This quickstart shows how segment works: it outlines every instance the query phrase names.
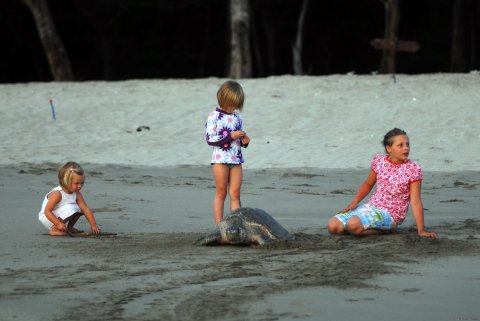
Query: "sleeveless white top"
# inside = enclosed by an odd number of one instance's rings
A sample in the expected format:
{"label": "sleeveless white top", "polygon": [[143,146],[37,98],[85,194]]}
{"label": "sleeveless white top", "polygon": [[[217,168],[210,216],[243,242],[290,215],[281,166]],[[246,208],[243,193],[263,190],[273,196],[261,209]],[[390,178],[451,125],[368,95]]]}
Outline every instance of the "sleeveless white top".
{"label": "sleeveless white top", "polygon": [[60,218],[65,219],[76,213],[81,211],[76,201],[77,197],[77,193],[75,192],[70,194],[63,191],[61,186],[56,186],[53,190],[46,194],[45,198],[44,198],[41,210],[39,213],[39,218],[45,216],[46,218],[45,212],[45,208],[48,202],[48,196],[54,191],[60,191],[62,197],[59,203],[55,207],[52,212],[55,216]]}

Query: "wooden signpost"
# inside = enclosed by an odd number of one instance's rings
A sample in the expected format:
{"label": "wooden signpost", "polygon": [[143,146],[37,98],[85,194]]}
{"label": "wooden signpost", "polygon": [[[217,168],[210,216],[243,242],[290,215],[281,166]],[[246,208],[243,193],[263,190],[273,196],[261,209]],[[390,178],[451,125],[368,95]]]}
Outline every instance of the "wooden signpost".
{"label": "wooden signpost", "polygon": [[417,52],[420,48],[420,44],[419,46],[418,42],[412,41],[403,41],[401,40],[396,42],[385,39],[380,39],[377,38],[371,41],[372,46],[377,49],[387,49],[396,48],[397,51],[411,52],[412,53]]}
{"label": "wooden signpost", "polygon": [[397,51],[413,53],[417,52],[420,48],[419,42],[412,41],[408,41],[398,40],[397,38],[389,39],[380,39],[376,38],[369,43],[376,49],[384,50],[388,52],[388,60],[387,69],[388,73],[393,74],[395,73],[396,57],[396,53]]}

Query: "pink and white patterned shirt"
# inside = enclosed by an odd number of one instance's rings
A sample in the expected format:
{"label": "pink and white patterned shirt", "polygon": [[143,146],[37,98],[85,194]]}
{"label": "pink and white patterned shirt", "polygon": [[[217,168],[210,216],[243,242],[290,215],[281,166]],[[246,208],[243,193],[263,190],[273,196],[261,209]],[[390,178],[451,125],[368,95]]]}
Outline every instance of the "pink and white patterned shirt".
{"label": "pink and white patterned shirt", "polygon": [[408,160],[403,163],[394,163],[389,160],[387,155],[377,155],[372,159],[371,166],[372,170],[377,174],[377,187],[373,196],[369,199],[368,203],[376,207],[387,211],[393,218],[399,226],[405,219],[408,209],[410,198],[410,184],[422,180],[423,176],[422,169],[418,163]]}

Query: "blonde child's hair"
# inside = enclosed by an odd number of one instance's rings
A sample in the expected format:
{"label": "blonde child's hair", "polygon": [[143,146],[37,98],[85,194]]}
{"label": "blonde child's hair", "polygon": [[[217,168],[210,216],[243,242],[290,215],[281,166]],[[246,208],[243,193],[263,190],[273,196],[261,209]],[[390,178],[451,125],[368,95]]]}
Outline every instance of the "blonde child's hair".
{"label": "blonde child's hair", "polygon": [[222,84],[217,92],[217,98],[219,106],[223,109],[230,107],[233,107],[238,110],[242,111],[245,97],[242,86],[238,82],[230,80]]}
{"label": "blonde child's hair", "polygon": [[72,181],[72,174],[76,174],[82,176],[84,176],[84,171],[82,167],[77,163],[73,161],[69,161],[63,165],[59,168],[58,173],[59,184],[63,187],[68,188]]}

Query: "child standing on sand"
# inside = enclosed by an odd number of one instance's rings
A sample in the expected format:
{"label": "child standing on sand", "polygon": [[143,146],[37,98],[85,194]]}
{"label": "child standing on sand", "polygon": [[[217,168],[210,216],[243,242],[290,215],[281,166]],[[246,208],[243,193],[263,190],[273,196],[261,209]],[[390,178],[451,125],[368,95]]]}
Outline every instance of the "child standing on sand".
{"label": "child standing on sand", "polygon": [[[329,220],[327,228],[331,234],[344,234],[348,233],[360,236],[393,232],[397,226],[403,222],[407,214],[409,203],[417,226],[418,236],[437,237],[435,233],[424,231],[424,214],[421,196],[421,184],[423,176],[422,169],[420,165],[408,159],[410,148],[409,139],[405,131],[394,127],[384,137],[383,144],[387,155],[378,155],[373,158],[369,175],[359,189],[352,202],[338,214]],[[377,182],[377,189],[368,202],[360,206],[358,205],[369,193]]]}
{"label": "child standing on sand", "polygon": [[241,147],[247,147],[250,141],[243,128],[243,123],[240,115],[236,110],[242,111],[245,97],[241,85],[234,81],[230,80],[222,84],[217,93],[218,107],[209,114],[206,124],[206,138],[208,145],[213,146],[213,152],[211,161],[213,174],[215,181],[216,191],[213,203],[213,210],[216,225],[223,219],[224,205],[228,189],[230,200],[230,210],[232,211],[241,206],[240,193],[243,173],[241,164],[245,162],[241,151]]}
{"label": "child standing on sand", "polygon": [[68,162],[60,167],[58,172],[59,186],[56,187],[45,196],[39,216],[40,222],[50,231],[50,235],[55,236],[64,236],[74,233],[82,233],[82,231],[75,229],[74,226],[80,217],[84,214],[90,225],[92,234],[100,234],[100,229],[97,225],[93,214],[87,205],[80,191],[85,181],[84,172],[81,166],[74,162]]}

